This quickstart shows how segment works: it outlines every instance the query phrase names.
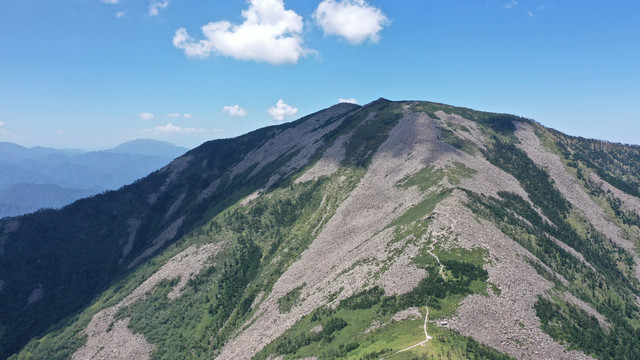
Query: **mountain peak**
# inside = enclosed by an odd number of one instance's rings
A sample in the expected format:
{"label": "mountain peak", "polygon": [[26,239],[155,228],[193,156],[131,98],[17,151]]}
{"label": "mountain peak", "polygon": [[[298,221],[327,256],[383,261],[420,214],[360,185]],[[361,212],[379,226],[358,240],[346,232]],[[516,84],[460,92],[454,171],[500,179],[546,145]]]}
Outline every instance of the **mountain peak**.
{"label": "mountain peak", "polygon": [[177,146],[168,142],[161,141],[150,139],[137,139],[126,142],[106,151],[114,153],[127,153],[135,155],[148,155],[175,158],[187,152],[189,149]]}
{"label": "mountain peak", "polygon": [[[103,351],[120,354],[119,358],[161,356],[227,359],[433,357],[508,359],[513,358],[549,359],[640,358],[635,319],[640,318],[640,259],[635,243],[640,236],[640,149],[573,138],[517,116],[484,112],[429,102],[393,102],[381,98],[368,105],[339,104],[290,123],[260,129],[236,138],[210,141],[180,157],[161,170],[129,186],[66,207],[0,222],[0,279],[0,321],[8,337],[2,339],[6,355],[30,340],[20,355],[89,358]],[[59,323],[53,333],[46,329],[73,313],[80,314]]]}

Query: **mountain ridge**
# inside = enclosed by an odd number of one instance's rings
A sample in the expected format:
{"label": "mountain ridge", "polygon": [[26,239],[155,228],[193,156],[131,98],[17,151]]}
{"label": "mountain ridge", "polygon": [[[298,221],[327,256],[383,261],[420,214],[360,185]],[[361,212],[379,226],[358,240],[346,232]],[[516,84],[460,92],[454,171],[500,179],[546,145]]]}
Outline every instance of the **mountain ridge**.
{"label": "mountain ridge", "polygon": [[[284,125],[264,128],[236,138],[211,141],[193,149],[161,170],[123,189],[79,202],[62,210],[1,221],[0,303],[21,305],[0,309],[1,320],[15,312],[28,321],[2,323],[2,350],[45,332],[46,326],[23,327],[34,316],[28,307],[55,308],[68,303],[66,314],[49,315],[47,324],[59,323],[43,336],[32,341],[14,358],[27,358],[36,354],[59,358],[98,358],[108,353],[113,358],[278,358],[402,358],[406,355],[496,359],[623,358],[636,355],[640,296],[637,247],[640,242],[640,199],[634,195],[640,183],[632,171],[640,166],[637,148],[575,138],[547,129],[532,120],[511,115],[487,113],[436,103],[380,99],[364,106],[340,104]],[[37,226],[40,239],[55,239],[80,261],[65,271],[95,274],[88,283],[66,283],[67,276],[34,272],[18,277],[16,259],[23,265],[51,258],[56,246],[35,255],[29,231]],[[21,340],[7,338],[8,329],[25,334]],[[66,220],[57,229],[48,224],[53,217]],[[88,289],[83,300],[74,299],[78,291]],[[87,241],[75,250],[72,244]]]}

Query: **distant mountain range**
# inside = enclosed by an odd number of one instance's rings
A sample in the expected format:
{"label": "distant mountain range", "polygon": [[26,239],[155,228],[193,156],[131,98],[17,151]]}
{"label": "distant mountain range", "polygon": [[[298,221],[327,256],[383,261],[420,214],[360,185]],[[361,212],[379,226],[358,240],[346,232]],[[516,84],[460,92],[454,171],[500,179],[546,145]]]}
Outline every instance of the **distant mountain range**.
{"label": "distant mountain range", "polygon": [[140,139],[124,143],[112,149],[101,151],[86,151],[74,149],[54,149],[42,147],[27,148],[16,144],[4,142],[0,143],[0,217],[15,216],[35,211],[42,208],[59,208],[81,198],[93,195],[108,190],[113,190],[130,183],[164,166],[177,157],[189,150],[166,142],[147,139]]}

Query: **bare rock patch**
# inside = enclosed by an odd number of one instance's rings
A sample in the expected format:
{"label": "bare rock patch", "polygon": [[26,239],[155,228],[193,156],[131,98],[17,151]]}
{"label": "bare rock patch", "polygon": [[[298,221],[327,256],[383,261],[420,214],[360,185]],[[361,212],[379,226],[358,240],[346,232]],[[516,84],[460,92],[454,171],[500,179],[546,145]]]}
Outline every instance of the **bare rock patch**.
{"label": "bare rock patch", "polygon": [[129,295],[117,304],[95,314],[84,331],[88,337],[86,344],[72,355],[72,359],[76,360],[99,359],[123,360],[136,359],[149,359],[154,346],[148,343],[142,334],[134,334],[128,327],[129,319],[114,320],[116,313],[122,308],[130,305],[146,296],[160,281],[180,278],[179,282],[167,296],[171,299],[178,298],[182,289],[191,277],[197,274],[205,267],[207,260],[223,248],[224,243],[202,245],[201,247],[192,246],[172,258],[153,275],[146,280]]}
{"label": "bare rock patch", "polygon": [[131,269],[139,264],[143,260],[148,257],[152,255],[162,247],[170,240],[174,238],[182,225],[184,221],[184,215],[182,217],[176,220],[159,235],[152,241],[152,246],[148,248],[140,255],[129,264],[127,268]]}
{"label": "bare rock patch", "polygon": [[138,229],[141,224],[141,220],[134,218],[130,218],[127,222],[129,226],[128,231],[128,235],[127,242],[122,250],[122,256],[119,262],[120,264],[128,256],[132,249],[134,244],[136,234]]}
{"label": "bare rock patch", "polygon": [[420,311],[417,307],[411,307],[404,310],[398,311],[392,318],[393,321],[400,322],[409,319],[414,319],[421,318],[423,317],[421,312]]}
{"label": "bare rock patch", "polygon": [[44,294],[43,286],[42,284],[38,284],[38,286],[32,290],[32,291],[28,297],[27,302],[27,306],[39,301],[43,298]]}

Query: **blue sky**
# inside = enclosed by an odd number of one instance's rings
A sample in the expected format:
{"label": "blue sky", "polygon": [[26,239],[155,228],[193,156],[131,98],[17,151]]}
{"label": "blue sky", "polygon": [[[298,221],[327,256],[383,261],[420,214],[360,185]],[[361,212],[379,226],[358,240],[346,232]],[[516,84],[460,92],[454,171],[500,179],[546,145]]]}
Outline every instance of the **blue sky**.
{"label": "blue sky", "polygon": [[511,113],[527,117],[570,134],[640,145],[640,2],[628,0],[603,1],[513,0],[438,0],[250,0],[4,0],[0,2],[0,140],[31,146],[96,149],[105,148],[136,138],[156,138],[192,148],[209,139],[235,136],[260,127],[298,118],[346,99],[365,104],[380,97],[396,100],[429,100],[490,111]]}

